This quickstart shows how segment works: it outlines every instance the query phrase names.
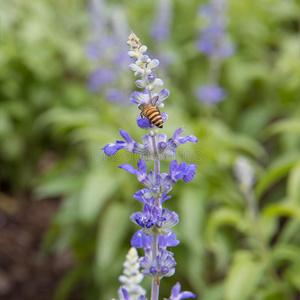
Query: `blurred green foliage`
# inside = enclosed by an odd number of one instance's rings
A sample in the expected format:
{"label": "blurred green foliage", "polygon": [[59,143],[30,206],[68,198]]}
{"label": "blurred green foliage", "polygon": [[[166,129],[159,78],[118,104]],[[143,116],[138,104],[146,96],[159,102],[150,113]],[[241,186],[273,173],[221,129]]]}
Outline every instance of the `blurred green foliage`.
{"label": "blurred green foliage", "polygon": [[[173,63],[156,70],[171,93],[164,110],[170,115],[164,130],[170,137],[176,128],[184,124],[187,134],[195,134],[199,140],[198,145],[183,145],[176,157],[180,161],[187,161],[198,164],[197,175],[192,183],[177,183],[171,192],[172,198],[166,204],[167,208],[179,212],[180,222],[174,230],[182,244],[173,249],[178,264],[174,276],[161,282],[161,296],[169,296],[171,286],[180,280],[183,290],[193,290],[199,299],[206,300],[277,300],[296,299],[300,284],[299,234],[300,226],[300,168],[299,17],[299,3],[295,1],[265,0],[229,1],[229,32],[236,49],[235,55],[224,61],[220,82],[228,90],[228,98],[216,108],[202,106],[194,96],[195,86],[204,83],[207,70],[207,59],[195,50],[198,23],[197,8],[202,1],[173,1],[174,19],[170,38],[157,45],[148,33],[154,18],[156,1],[108,1],[112,13],[114,5],[124,5],[131,27],[147,46],[152,57],[167,52]],[[144,132],[135,125],[136,106],[109,103],[102,94],[91,95],[86,87],[87,77],[94,67],[85,57],[85,46],[90,35],[88,21],[87,3],[83,1],[12,1],[1,2],[1,60],[0,91],[1,125],[0,130],[1,148],[0,159],[2,167],[1,187],[4,192],[13,194],[34,191],[37,198],[62,197],[63,201],[43,244],[44,251],[62,251],[70,248],[76,260],[75,266],[63,279],[56,292],[55,299],[62,300],[77,292],[82,299],[108,299],[117,296],[118,280],[132,235],[138,228],[129,221],[130,214],[141,209],[141,205],[130,196],[141,187],[133,177],[116,167],[125,162],[135,164],[137,156],[122,153],[107,159],[100,149],[106,144],[120,138],[117,130],[122,127],[138,142]],[[256,171],[255,191],[259,213],[256,219],[252,218],[244,196],[240,191],[232,172],[234,162],[240,155],[248,157]],[[134,78],[129,71],[123,75],[132,77],[132,90]],[[162,162],[162,168],[167,170],[168,162]]]}

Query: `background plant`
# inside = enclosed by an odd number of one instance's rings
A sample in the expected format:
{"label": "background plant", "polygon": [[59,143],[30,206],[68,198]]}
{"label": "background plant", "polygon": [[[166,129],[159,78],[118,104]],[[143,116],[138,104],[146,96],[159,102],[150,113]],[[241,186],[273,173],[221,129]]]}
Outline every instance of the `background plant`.
{"label": "background plant", "polygon": [[[169,206],[180,213],[182,225],[175,234],[185,247],[174,249],[178,265],[177,275],[183,290],[193,290],[203,299],[295,299],[299,288],[299,260],[297,255],[299,223],[299,67],[297,63],[299,51],[299,23],[298,18],[299,4],[295,1],[268,0],[264,1],[228,1],[228,32],[236,49],[235,54],[224,61],[219,84],[227,90],[229,96],[212,111],[195,99],[194,89],[205,82],[209,62],[195,47],[201,22],[196,12],[200,1],[173,1],[171,30],[168,38],[160,45],[152,40],[150,28],[154,21],[157,2],[132,0],[105,3],[112,12],[115,4],[124,5],[131,28],[139,28],[138,33],[153,52],[162,52],[161,47],[168,51],[174,62],[166,65],[163,77],[172,94],[169,107],[169,129],[186,124],[186,134],[195,134],[199,140],[195,156],[189,157],[190,163],[197,163],[199,172],[194,181],[186,187],[179,183],[173,192],[178,201]],[[35,198],[58,196],[64,198],[61,207],[45,240],[44,250],[61,251],[66,248],[72,249],[77,263],[63,281],[57,291],[56,299],[65,299],[74,292],[79,283],[82,299],[108,299],[114,296],[119,284],[117,280],[128,246],[128,241],[134,230],[126,219],[135,204],[126,196],[139,188],[125,174],[113,172],[129,158],[118,156],[107,161],[99,150],[113,138],[122,124],[126,123],[129,132],[134,132],[135,122],[128,116],[133,114],[132,107],[108,103],[103,94],[90,94],[86,87],[89,75],[96,67],[84,55],[90,34],[87,2],[56,2],[48,0],[43,2],[9,1],[1,3],[1,126],[1,191],[10,194],[22,194],[35,188]],[[260,222],[263,228],[263,244],[268,247],[271,263],[282,284],[267,284],[274,281],[273,274],[262,272],[257,257],[262,257],[260,247],[252,230],[246,202],[233,174],[234,161],[241,155],[248,158],[255,171],[256,182],[254,186]],[[186,152],[180,152],[176,158],[184,160],[192,149],[186,144]],[[169,295],[170,288],[175,282],[162,286],[161,295]],[[119,219],[118,228],[114,227],[112,216]],[[131,155],[133,165],[138,158]]]}

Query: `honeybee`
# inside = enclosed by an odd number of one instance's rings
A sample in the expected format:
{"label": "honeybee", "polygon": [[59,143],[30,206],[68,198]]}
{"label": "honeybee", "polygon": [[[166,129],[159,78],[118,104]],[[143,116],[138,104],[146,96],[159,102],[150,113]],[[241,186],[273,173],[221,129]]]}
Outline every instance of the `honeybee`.
{"label": "honeybee", "polygon": [[163,118],[162,118],[160,110],[156,107],[154,106],[157,101],[159,97],[160,96],[156,96],[150,99],[150,104],[142,103],[137,107],[141,110],[142,110],[141,115],[142,118],[145,117],[149,119],[150,123],[158,127],[159,128],[163,128]]}

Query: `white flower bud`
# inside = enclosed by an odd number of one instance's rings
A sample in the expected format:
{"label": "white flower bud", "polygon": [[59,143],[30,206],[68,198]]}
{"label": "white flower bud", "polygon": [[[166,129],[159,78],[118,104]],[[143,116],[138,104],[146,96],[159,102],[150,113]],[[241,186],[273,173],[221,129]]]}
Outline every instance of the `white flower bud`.
{"label": "white flower bud", "polygon": [[147,51],[147,46],[143,45],[139,48],[139,52],[143,54],[144,53]]}
{"label": "white flower bud", "polygon": [[128,56],[132,58],[137,57],[137,53],[134,51],[129,51],[128,54]]}
{"label": "white flower bud", "polygon": [[143,80],[137,80],[135,83],[138,88],[145,88],[146,84],[147,83]]}
{"label": "white flower bud", "polygon": [[136,72],[141,69],[140,66],[139,66],[134,63],[133,63],[129,65],[129,69],[132,71]]}
{"label": "white flower bud", "polygon": [[152,87],[162,87],[164,84],[163,80],[159,78],[156,78],[152,85],[154,86]]}
{"label": "white flower bud", "polygon": [[155,69],[159,64],[159,60],[158,59],[155,59],[151,60],[151,62],[147,65],[147,69]]}

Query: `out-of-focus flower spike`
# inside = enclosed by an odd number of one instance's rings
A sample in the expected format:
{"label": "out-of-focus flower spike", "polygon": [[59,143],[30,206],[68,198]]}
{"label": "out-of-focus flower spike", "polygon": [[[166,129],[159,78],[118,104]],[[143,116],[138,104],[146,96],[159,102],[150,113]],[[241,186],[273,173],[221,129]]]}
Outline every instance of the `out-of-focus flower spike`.
{"label": "out-of-focus flower spike", "polygon": [[138,300],[140,296],[145,296],[146,291],[138,284],[142,282],[144,276],[139,270],[139,259],[138,254],[136,248],[132,247],[128,252],[126,256],[126,260],[123,265],[124,269],[123,271],[123,275],[119,276],[119,280],[122,285],[118,291],[119,299],[122,300]]}

